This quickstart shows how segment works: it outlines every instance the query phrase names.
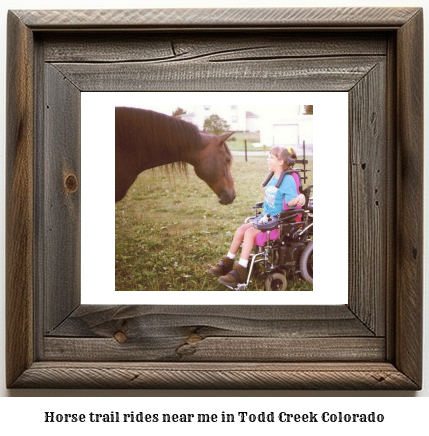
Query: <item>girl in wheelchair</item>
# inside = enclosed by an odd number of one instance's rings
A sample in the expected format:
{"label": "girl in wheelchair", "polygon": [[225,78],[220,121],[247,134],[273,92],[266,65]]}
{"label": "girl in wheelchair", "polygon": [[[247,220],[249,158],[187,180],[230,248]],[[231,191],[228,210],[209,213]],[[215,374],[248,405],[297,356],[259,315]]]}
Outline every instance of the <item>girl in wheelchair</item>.
{"label": "girl in wheelchair", "polygon": [[[289,208],[302,207],[306,200],[304,195],[298,192],[294,178],[289,174],[285,176],[278,189],[276,185],[280,176],[283,171],[291,170],[297,158],[295,151],[291,148],[287,149],[280,147],[274,147],[270,152],[268,159],[268,170],[274,174],[265,187],[265,196],[262,214],[255,220],[263,220],[267,215],[274,216],[280,213],[283,209],[283,203],[285,202]],[[248,275],[248,264],[255,240],[255,237],[262,231],[254,228],[254,221],[250,223],[244,224],[237,229],[228,252],[214,267],[210,268],[209,273],[219,278],[218,281],[222,284],[229,287],[245,282]],[[242,245],[241,254],[238,262],[234,265],[234,261],[241,245]]]}

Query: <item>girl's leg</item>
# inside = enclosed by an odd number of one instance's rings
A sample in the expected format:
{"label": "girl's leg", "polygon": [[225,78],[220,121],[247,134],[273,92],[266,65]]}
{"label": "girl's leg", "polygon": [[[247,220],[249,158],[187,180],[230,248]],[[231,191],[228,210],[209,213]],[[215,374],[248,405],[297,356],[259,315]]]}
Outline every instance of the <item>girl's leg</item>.
{"label": "girl's leg", "polygon": [[233,238],[228,254],[222,257],[220,261],[214,266],[210,268],[208,272],[213,275],[219,277],[227,273],[233,269],[235,256],[237,253],[241,244],[242,244],[246,231],[253,225],[251,224],[245,224],[238,228]]}
{"label": "girl's leg", "polygon": [[254,244],[255,239],[258,234],[262,232],[261,231],[252,227],[246,230],[245,233],[240,257],[244,260],[249,260]]}
{"label": "girl's leg", "polygon": [[235,287],[235,285],[245,282],[248,276],[248,262],[254,243],[256,235],[261,231],[256,229],[252,227],[249,227],[245,230],[243,243],[240,260],[239,261],[234,268],[234,269],[227,274],[219,278],[219,282],[227,286],[231,286]]}
{"label": "girl's leg", "polygon": [[253,224],[251,223],[247,223],[249,224],[244,224],[237,229],[233,238],[233,240],[230,247],[229,252],[236,255],[240,247],[244,240],[246,232],[251,228],[253,228]]}

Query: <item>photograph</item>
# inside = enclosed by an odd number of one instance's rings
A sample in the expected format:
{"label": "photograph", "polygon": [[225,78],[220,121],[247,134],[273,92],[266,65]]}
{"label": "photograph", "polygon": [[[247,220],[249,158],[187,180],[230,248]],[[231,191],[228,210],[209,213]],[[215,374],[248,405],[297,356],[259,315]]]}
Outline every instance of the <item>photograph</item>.
{"label": "photograph", "polygon": [[313,106],[188,105],[179,101],[172,112],[166,107],[160,112],[142,108],[115,107],[115,176],[116,208],[115,241],[116,248],[115,265],[116,291],[154,291],[311,291],[313,278],[312,151],[313,147],[312,128]]}
{"label": "photograph", "polygon": [[[248,303],[347,304],[348,250],[347,207],[335,212],[337,235],[342,235],[334,247],[327,239],[330,233],[322,232],[318,236],[325,251],[315,250],[317,280],[313,283],[313,183],[315,176],[321,193],[320,228],[331,225],[332,209],[329,199],[334,185],[337,198],[347,198],[348,106],[346,93],[321,93],[147,92],[127,93],[82,93],[82,148],[81,152],[82,196],[82,290],[85,302],[143,301],[194,303]],[[92,164],[103,153],[103,190]],[[337,257],[338,272],[333,280],[330,271],[328,255]],[[103,289],[103,295],[95,300],[86,300],[87,290]],[[329,150],[329,163],[336,171],[325,171],[326,150]],[[106,268],[114,258],[114,273]],[[332,281],[336,290],[325,291]],[[163,292],[173,292],[166,301]],[[93,275],[98,264],[101,273]],[[99,283],[88,284],[95,277]],[[317,155],[321,163],[317,169]]]}

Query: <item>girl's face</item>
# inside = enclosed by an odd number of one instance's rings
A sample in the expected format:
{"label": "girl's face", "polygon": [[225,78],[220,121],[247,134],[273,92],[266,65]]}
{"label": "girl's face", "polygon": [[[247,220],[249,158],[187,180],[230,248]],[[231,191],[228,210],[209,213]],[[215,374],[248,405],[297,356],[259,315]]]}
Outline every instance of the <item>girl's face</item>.
{"label": "girl's face", "polygon": [[269,171],[274,172],[283,170],[284,162],[283,160],[278,158],[270,153],[269,157],[268,158],[268,167]]}

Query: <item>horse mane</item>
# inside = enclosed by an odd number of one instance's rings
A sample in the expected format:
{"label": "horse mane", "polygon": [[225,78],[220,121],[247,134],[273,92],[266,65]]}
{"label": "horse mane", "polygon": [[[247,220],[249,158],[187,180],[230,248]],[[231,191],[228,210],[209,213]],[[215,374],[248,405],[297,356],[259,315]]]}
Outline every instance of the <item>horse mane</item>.
{"label": "horse mane", "polygon": [[197,126],[178,118],[160,113],[150,110],[135,108],[121,108],[128,111],[131,123],[134,125],[139,136],[139,143],[148,144],[145,150],[146,156],[151,160],[159,153],[170,156],[175,162],[163,166],[168,172],[168,168],[181,170],[186,172],[187,165],[183,158],[187,151],[203,147],[203,143]]}

